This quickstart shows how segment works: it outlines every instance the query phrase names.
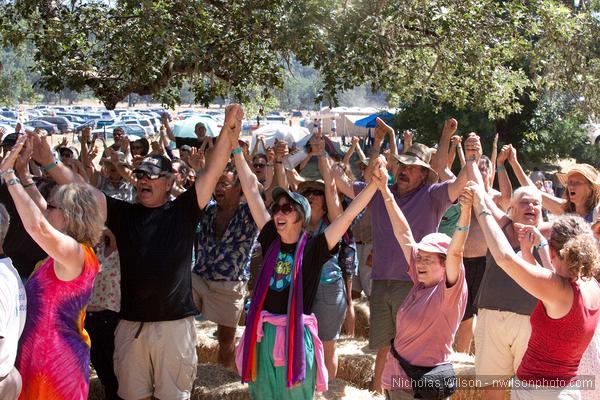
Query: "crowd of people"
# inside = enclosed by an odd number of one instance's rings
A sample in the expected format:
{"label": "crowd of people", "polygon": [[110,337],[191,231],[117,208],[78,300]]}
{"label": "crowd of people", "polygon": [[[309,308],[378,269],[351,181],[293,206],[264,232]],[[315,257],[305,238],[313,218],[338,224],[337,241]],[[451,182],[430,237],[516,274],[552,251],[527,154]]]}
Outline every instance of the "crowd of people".
{"label": "crowd of people", "polygon": [[[588,164],[577,164],[555,180],[565,190],[560,198],[539,170],[528,176],[520,165],[515,148],[507,144],[485,157],[478,134],[457,135],[458,121],[446,120],[435,149],[413,141],[413,133],[405,132],[398,147],[394,130],[379,119],[368,149],[355,137],[345,154],[338,154],[329,137],[319,130],[312,135],[306,159],[293,169],[283,162],[296,150],[281,141],[252,148],[240,136],[244,112],[238,104],[226,108],[224,125],[217,139],[208,137],[202,124],[196,126],[197,139],[171,147],[176,140],[165,117],[158,142],[132,141],[118,129],[113,132],[114,144],[100,148],[88,128],[80,134],[80,150],[63,141],[53,150],[44,131],[10,133],[2,139],[0,203],[0,399],[87,399],[91,364],[96,370],[107,399],[188,399],[192,394],[197,368],[195,319],[200,316],[217,324],[218,363],[238,370],[253,399],[312,399],[315,393],[326,391],[337,373],[336,343],[343,326],[352,336],[355,322],[352,298],[367,296],[370,310],[369,347],[377,352],[371,389],[391,399],[447,399],[457,390],[456,376],[448,357],[454,352],[474,352],[477,380],[487,400],[505,398],[504,382],[512,378],[513,399],[599,399],[600,395],[579,378],[600,373],[600,173]],[[322,179],[305,179],[302,168],[315,163]],[[511,167],[520,185],[514,192],[506,167]],[[451,172],[456,156],[460,162],[460,173]],[[242,337],[236,340],[236,327],[246,325]]]}

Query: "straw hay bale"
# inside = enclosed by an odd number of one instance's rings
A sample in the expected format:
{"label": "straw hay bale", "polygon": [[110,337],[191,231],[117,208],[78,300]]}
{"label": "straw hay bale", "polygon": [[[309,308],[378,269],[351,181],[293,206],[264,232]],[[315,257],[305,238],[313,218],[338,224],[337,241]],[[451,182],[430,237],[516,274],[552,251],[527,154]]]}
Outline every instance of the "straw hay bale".
{"label": "straw hay bale", "polygon": [[369,303],[366,297],[362,297],[362,298],[354,301],[355,319],[355,337],[365,338],[369,338],[369,331],[370,327],[369,323],[370,315]]}
{"label": "straw hay bale", "polygon": [[348,382],[351,385],[366,390],[369,386],[373,376],[373,369],[376,352],[369,350],[367,341],[363,339],[358,339],[342,336],[336,343],[336,352],[338,355],[338,370],[337,377]]}
{"label": "straw hay bale", "polygon": [[329,382],[329,389],[327,392],[316,395],[314,400],[369,400],[374,399],[379,400],[383,400],[385,396],[364,390],[358,389],[352,386],[347,382],[338,378]]}
{"label": "straw hay bale", "polygon": [[199,364],[197,372],[197,376],[194,390],[190,399],[197,400],[227,399],[236,400],[246,400],[250,399],[248,385],[243,385],[240,380],[238,373],[231,369],[215,364]]}
{"label": "straw hay bale", "polygon": [[213,336],[217,325],[209,321],[196,322],[197,342],[196,350],[199,363],[218,363],[218,351],[219,349],[218,340]]}

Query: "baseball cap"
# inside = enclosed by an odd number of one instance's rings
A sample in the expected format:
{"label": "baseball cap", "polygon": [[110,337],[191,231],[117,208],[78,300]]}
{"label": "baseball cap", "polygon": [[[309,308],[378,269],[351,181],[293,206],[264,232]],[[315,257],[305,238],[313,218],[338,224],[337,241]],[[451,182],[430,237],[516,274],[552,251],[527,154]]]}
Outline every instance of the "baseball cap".
{"label": "baseball cap", "polygon": [[305,218],[305,224],[310,223],[311,212],[311,208],[309,203],[307,199],[299,193],[288,190],[278,186],[274,188],[272,192],[273,202],[276,203],[281,197],[281,196],[285,195],[293,202],[301,207],[303,211]]}
{"label": "baseball cap", "polygon": [[434,253],[447,254],[448,249],[451,239],[448,235],[444,234],[445,233],[434,232],[423,237],[419,243],[409,244],[409,246],[423,251]]}
{"label": "baseball cap", "polygon": [[165,172],[172,173],[172,166],[171,162],[167,157],[160,155],[150,155],[152,156],[145,157],[135,169],[133,172],[145,172],[151,175],[158,175]]}

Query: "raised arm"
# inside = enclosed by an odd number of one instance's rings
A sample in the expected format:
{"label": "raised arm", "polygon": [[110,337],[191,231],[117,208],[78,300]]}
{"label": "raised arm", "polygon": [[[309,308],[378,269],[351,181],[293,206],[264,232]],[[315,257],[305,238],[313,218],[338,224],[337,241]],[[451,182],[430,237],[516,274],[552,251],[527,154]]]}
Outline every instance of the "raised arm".
{"label": "raised arm", "polygon": [[452,236],[452,238],[448,249],[446,263],[446,281],[447,287],[453,286],[458,280],[460,273],[460,269],[463,262],[464,246],[468,235],[468,231],[471,219],[472,197],[462,194],[459,198],[461,214],[460,215],[457,224],[457,228]]}
{"label": "raised arm", "polygon": [[521,186],[531,186],[535,187],[535,185],[527,175],[524,171],[517,158],[517,153],[515,148],[511,144],[510,147],[509,157],[508,159],[511,166]]}
{"label": "raised arm", "polygon": [[229,154],[231,150],[231,144],[228,136],[231,130],[236,131],[238,136],[241,129],[244,113],[242,107],[238,104],[230,104],[225,111],[225,120],[216,145],[212,151],[212,154],[204,172],[196,178],[195,186],[199,208],[203,209],[211,198],[217,182],[229,160]]}
{"label": "raised arm", "polygon": [[175,141],[176,139],[171,128],[168,117],[165,111],[161,115],[161,121],[162,125],[165,129],[166,134],[171,141]]}
{"label": "raised arm", "polygon": [[387,125],[381,118],[376,118],[376,126],[374,130],[374,141],[373,145],[370,150],[370,158],[369,165],[364,173],[364,177],[365,181],[369,182],[375,169],[374,164],[380,153],[381,146],[388,130],[389,129],[393,129]]}
{"label": "raised arm", "polygon": [[352,137],[352,144],[346,152],[344,156],[342,161],[345,165],[349,166],[350,164],[350,160],[355,151],[355,150],[358,145],[358,138],[356,137]]}
{"label": "raised arm", "polygon": [[[410,262],[412,255],[412,247],[409,246],[415,243],[415,241],[411,230],[409,224],[400,208],[397,204],[387,184],[387,179],[377,179],[376,182],[377,186],[383,197],[385,206],[393,229],[394,235],[403,252],[406,259]],[[387,171],[380,167],[380,172],[382,175],[385,171],[385,175],[387,178]]]}
{"label": "raised arm", "polygon": [[392,156],[397,155],[398,155],[398,150],[395,131],[394,129],[390,127],[392,129],[388,129],[388,132],[390,144],[390,151]]}
{"label": "raised arm", "polygon": [[413,139],[413,132],[409,130],[405,130],[403,133],[403,154],[404,152],[405,154],[412,145]]}
{"label": "raised arm", "polygon": [[88,184],[91,189],[98,203],[99,211],[103,217],[103,220],[106,220],[107,210],[105,195],[100,191],[86,182],[82,177],[60,162],[55,160],[45,136],[41,137],[34,133],[28,133],[28,137],[31,139],[33,146],[33,152],[32,157],[46,172],[57,184],[62,185],[72,183]]}
{"label": "raised arm", "polygon": [[495,171],[498,153],[498,143],[499,135],[500,134],[496,133],[493,142],[492,146],[492,150],[490,158],[492,163],[492,173],[491,171],[490,178],[490,187],[493,187],[495,175],[493,171]]}
{"label": "raised arm", "polygon": [[29,196],[17,178],[14,170],[15,162],[27,139],[26,135],[21,135],[13,148],[5,157],[0,165],[0,174],[5,181],[25,229],[37,244],[51,257],[55,260],[55,271],[61,280],[69,281],[80,275],[83,267],[84,255],[80,244],[71,237],[60,232],[49,223],[40,209]]}
{"label": "raised arm", "polygon": [[321,153],[318,156],[318,164],[321,175],[324,179],[325,193],[325,198],[327,206],[328,220],[332,221],[338,218],[343,211],[342,205],[338,193],[336,185],[331,172],[331,168],[330,159],[325,150],[324,142],[322,139],[318,149],[322,149]]}
{"label": "raised arm", "polygon": [[233,130],[229,130],[229,136],[230,144],[233,148],[232,152],[234,156],[234,162],[242,188],[245,197],[248,204],[249,208],[258,230],[262,230],[264,226],[271,218],[262,198],[258,188],[258,180],[251,170],[247,162],[239,145],[239,131]]}
{"label": "raised arm", "polygon": [[473,194],[473,204],[474,210],[485,237],[488,248],[498,265],[527,292],[539,299],[546,305],[556,305],[564,302],[572,293],[570,285],[564,283],[560,277],[549,270],[527,262],[515,253],[500,227],[487,208],[483,200],[484,196],[483,190],[475,185],[469,186],[469,192]]}
{"label": "raised arm", "polygon": [[451,117],[445,121],[438,143],[437,152],[432,158],[430,163],[433,170],[440,176],[445,175],[445,170],[447,169],[448,161],[448,150],[451,137],[453,136],[457,129],[458,125],[457,121]]}
{"label": "raised arm", "polygon": [[352,223],[357,215],[366,207],[377,189],[375,182],[373,180],[359,195],[355,197],[346,210],[337,218],[328,225],[324,232],[327,241],[328,247],[330,250],[335,247]]}
{"label": "raised arm", "polygon": [[340,165],[334,164],[331,168],[331,173],[334,180],[337,188],[346,196],[351,199],[355,197],[353,186],[353,182],[351,182]]}
{"label": "raised arm", "polygon": [[510,151],[510,145],[504,145],[501,150],[497,158],[496,165],[496,173],[498,176],[498,182],[501,195],[499,202],[499,204],[503,211],[509,210],[508,209],[512,195],[512,185],[509,178],[505,167],[505,163],[508,158]]}
{"label": "raised arm", "polygon": [[33,177],[29,172],[29,167],[31,156],[33,152],[32,140],[28,137],[19,153],[14,166],[15,171],[23,187],[28,194],[41,211],[46,210],[47,205],[46,201],[40,193],[33,179]]}

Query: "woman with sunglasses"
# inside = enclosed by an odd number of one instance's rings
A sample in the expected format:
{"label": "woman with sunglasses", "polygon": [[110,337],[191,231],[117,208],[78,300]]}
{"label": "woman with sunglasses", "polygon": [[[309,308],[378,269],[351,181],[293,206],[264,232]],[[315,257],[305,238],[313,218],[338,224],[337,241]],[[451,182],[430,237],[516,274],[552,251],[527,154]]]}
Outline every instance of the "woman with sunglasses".
{"label": "woman with sunglasses", "polygon": [[[99,270],[98,261],[92,249],[99,239],[104,225],[101,214],[97,212],[99,204],[88,185],[70,184],[57,188],[47,203],[41,198],[35,185],[22,186],[14,171],[15,162],[28,138],[23,135],[0,166],[0,176],[4,179],[25,228],[32,238],[49,256],[32,274],[25,286],[28,300],[27,320],[20,341],[16,366],[22,376],[23,388],[20,399],[87,399],[89,384],[90,343],[88,334],[84,329],[85,309],[90,297],[94,279]],[[37,198],[38,205],[32,199]]]}
{"label": "woman with sunglasses", "polygon": [[257,185],[257,179],[244,159],[237,143],[238,138],[234,133],[230,139],[242,188],[257,227],[261,232],[258,239],[261,244],[264,262],[253,293],[244,334],[237,349],[236,362],[243,382],[250,382],[250,394],[253,399],[313,399],[314,390],[327,391],[327,370],[323,364],[322,344],[318,336],[316,319],[311,313],[319,284],[323,265],[331,256],[337,253],[338,243],[356,215],[363,209],[376,191],[375,181],[369,185],[356,198],[345,211],[319,234],[310,237],[305,230],[311,219],[311,209],[308,200],[300,194],[278,187],[273,190],[273,203],[270,215],[261,197]]}

